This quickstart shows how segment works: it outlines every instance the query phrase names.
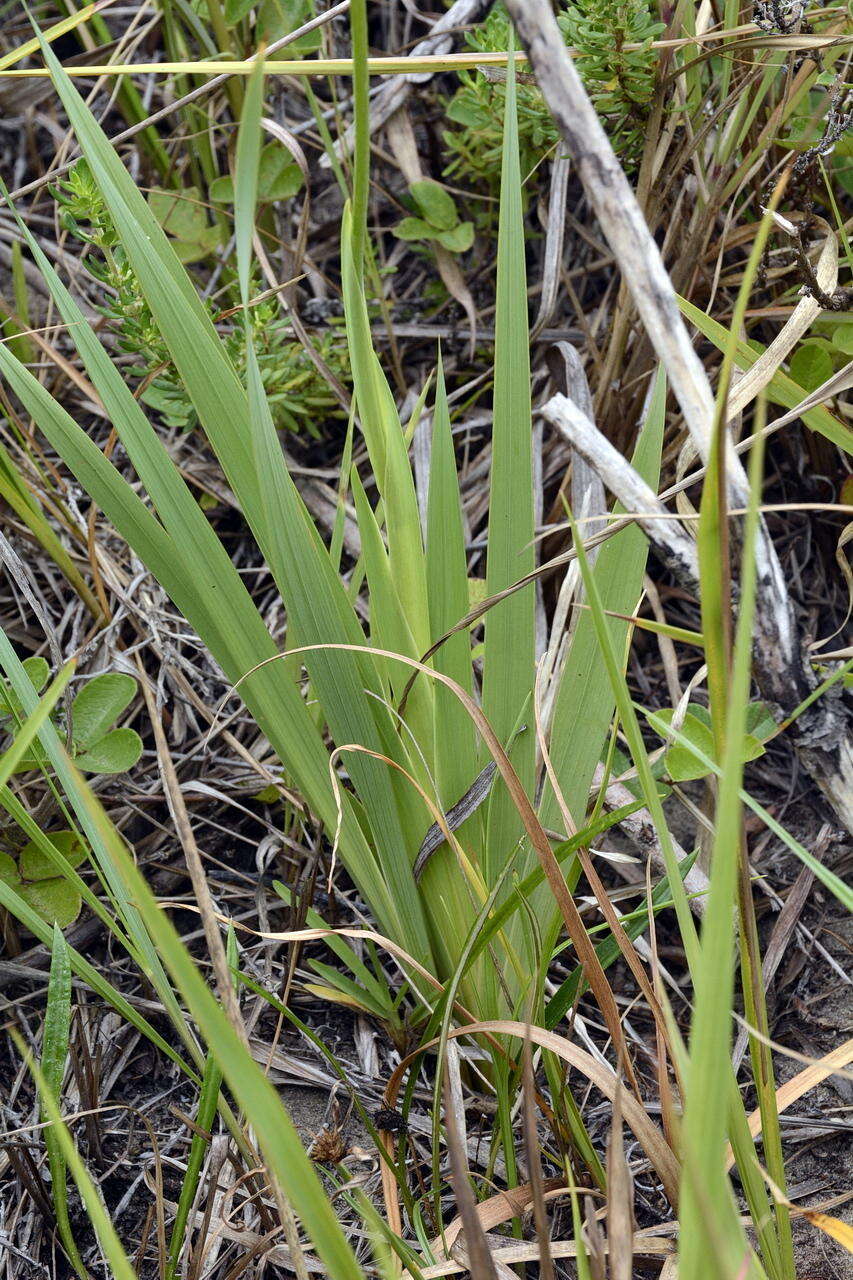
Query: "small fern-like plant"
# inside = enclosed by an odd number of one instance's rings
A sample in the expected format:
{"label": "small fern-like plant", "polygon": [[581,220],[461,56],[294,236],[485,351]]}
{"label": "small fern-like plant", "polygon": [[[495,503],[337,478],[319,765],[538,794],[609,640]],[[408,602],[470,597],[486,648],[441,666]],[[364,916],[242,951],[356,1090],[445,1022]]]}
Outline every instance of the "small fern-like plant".
{"label": "small fern-like plant", "polygon": [[[54,190],[63,226],[75,237],[93,246],[86,265],[105,287],[101,309],[115,335],[119,349],[135,359],[129,373],[141,383],[140,399],[170,427],[188,431],[197,424],[197,415],[176,370],[133,269],[123,249],[109,211],[85,161],[80,161]],[[337,411],[337,399],[293,333],[288,319],[282,315],[274,298],[253,305],[249,312],[261,375],[277,428],[304,429],[317,436],[316,420]],[[213,251],[219,238],[218,227],[208,226],[202,201],[178,200],[164,192],[154,192],[149,200],[183,262],[193,262]],[[348,368],[345,342],[340,332],[330,327],[312,341],[321,358],[339,379],[346,379]],[[225,335],[224,342],[229,356],[240,377],[245,377],[245,336],[241,325]],[[235,275],[228,266],[223,272],[226,292]],[[212,319],[216,320],[220,310],[209,299],[207,305]]]}
{"label": "small fern-like plant", "polygon": [[558,21],[568,44],[576,48],[578,69],[593,103],[604,121],[615,150],[629,166],[638,162],[644,142],[644,123],[655,88],[657,57],[651,45],[666,25],[654,19],[648,0],[577,0],[566,8]]}
{"label": "small fern-like plant", "polygon": [[[459,72],[459,88],[446,105],[446,115],[452,126],[442,134],[450,159],[445,170],[446,176],[468,179],[496,194],[500,185],[502,142],[502,123],[505,117],[506,83],[502,74],[484,75],[481,69]],[[527,177],[541,159],[557,142],[557,134],[550,115],[532,78],[518,76],[516,87],[519,149],[522,177]],[[465,34],[466,45],[474,51],[486,53],[505,51],[509,46],[511,35],[510,20],[503,5],[496,5],[482,24]]]}
{"label": "small fern-like plant", "polygon": [[[629,171],[637,164],[642,150],[645,118],[654,92],[657,58],[651,44],[665,26],[656,20],[648,0],[579,0],[562,8],[557,18],[567,43],[577,50],[577,67],[618,154]],[[501,133],[506,91],[504,77],[488,76],[480,69],[460,72],[460,86],[447,105],[446,114],[452,125],[442,135],[450,159],[445,171],[448,177],[466,177],[494,192],[498,190],[500,174]],[[548,110],[533,79],[519,76],[517,88],[519,139],[522,174],[528,177],[551,148],[557,145],[557,134]],[[490,53],[508,50],[511,26],[504,6],[497,5],[483,23],[464,37],[471,50]]]}

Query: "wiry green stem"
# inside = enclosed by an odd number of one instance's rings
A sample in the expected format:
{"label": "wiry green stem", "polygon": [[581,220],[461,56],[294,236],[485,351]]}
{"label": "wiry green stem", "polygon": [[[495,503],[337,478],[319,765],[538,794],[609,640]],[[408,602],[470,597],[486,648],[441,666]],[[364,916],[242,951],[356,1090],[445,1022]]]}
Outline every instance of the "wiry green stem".
{"label": "wiry green stem", "polygon": [[353,60],[354,64],[353,87],[355,135],[352,207],[352,234],[353,260],[359,279],[363,278],[364,261],[367,227],[370,151],[369,111],[368,34],[365,0],[353,0],[350,10],[350,20]]}

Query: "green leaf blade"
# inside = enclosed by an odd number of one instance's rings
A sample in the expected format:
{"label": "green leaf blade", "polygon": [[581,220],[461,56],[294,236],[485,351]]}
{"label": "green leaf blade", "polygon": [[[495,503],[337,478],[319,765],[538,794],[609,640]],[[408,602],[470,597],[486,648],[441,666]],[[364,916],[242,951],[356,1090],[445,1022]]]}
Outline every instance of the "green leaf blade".
{"label": "green leaf blade", "polygon": [[[469,611],[469,591],[460,493],[442,362],[439,357],[436,385],[427,506],[426,568],[430,620],[431,642],[435,643]],[[435,694],[435,770],[440,796],[446,810],[467,790],[477,771],[478,752],[475,734],[469,717],[457,698],[446,689],[438,688]],[[456,681],[469,695],[473,695],[470,633],[464,631],[451,636],[432,658],[434,667]]]}
{"label": "green leaf blade", "polygon": [[[489,596],[497,593],[534,569],[534,525],[531,398],[525,255],[514,62],[510,60],[506,95],[498,247],[493,434],[486,584]],[[505,744],[519,725],[521,715],[530,714],[535,662],[535,589],[531,584],[490,611],[485,621],[483,709],[495,731]],[[502,783],[494,788],[490,802],[485,857],[487,883],[493,883],[521,830],[520,820]],[[534,776],[534,734],[518,736],[511,758],[523,785],[530,795]]]}

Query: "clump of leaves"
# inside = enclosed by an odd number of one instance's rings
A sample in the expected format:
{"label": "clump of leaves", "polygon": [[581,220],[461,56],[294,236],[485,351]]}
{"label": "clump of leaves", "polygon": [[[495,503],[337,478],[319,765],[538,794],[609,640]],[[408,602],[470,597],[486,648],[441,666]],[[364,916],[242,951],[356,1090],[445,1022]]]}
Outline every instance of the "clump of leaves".
{"label": "clump of leaves", "polygon": [[[129,706],[137,692],[137,682],[132,676],[121,673],[104,673],[87,682],[74,698],[71,705],[72,743],[72,756],[79,770],[95,774],[115,774],[125,772],[136,764],[142,752],[142,742],[136,731],[129,727],[113,728],[114,723]],[[22,715],[22,708],[12,688],[0,681],[0,723],[6,720],[9,731],[14,732],[14,722]],[[48,680],[50,669],[44,657],[30,657],[22,664],[36,692],[41,692]],[[48,760],[37,745],[22,758],[16,772],[23,772],[44,766]]]}
{"label": "clump of leaves", "polygon": [[70,170],[57,187],[51,189],[54,196],[60,206],[60,221],[62,226],[74,236],[105,251],[114,247],[118,241],[114,223],[86,162],[81,160]]}
{"label": "clump of leaves", "polygon": [[[715,742],[710,712],[702,704],[690,703],[679,728],[679,740],[670,745],[663,758],[663,771],[672,782],[683,782],[703,778],[710,773],[706,760],[714,760],[716,755]],[[778,728],[766,705],[757,701],[747,707],[746,731],[742,747],[742,761],[747,762],[764,755],[764,743]],[[669,708],[655,712],[651,720],[656,731],[660,732],[661,723],[669,729],[675,717],[675,709]]]}
{"label": "clump of leaves", "polygon": [[[445,169],[446,176],[461,176],[497,194],[500,183],[502,144],[506,97],[506,82],[501,76],[487,77],[479,70],[459,72],[459,88],[446,105],[445,113],[452,127],[444,131],[443,140],[451,158]],[[519,147],[522,177],[528,175],[539,161],[557,142],[557,132],[536,84],[519,78],[516,87]],[[482,24],[465,34],[466,45],[474,51],[491,53],[508,50],[510,42],[510,20],[502,5],[496,5]]]}
{"label": "clump of leaves", "polygon": [[558,20],[567,42],[578,50],[577,67],[596,110],[604,120],[614,149],[628,166],[639,161],[644,143],[644,124],[655,86],[657,58],[651,44],[665,30],[665,24],[655,20],[647,0],[577,0],[566,8]]}
{"label": "clump of leaves", "polygon": [[474,235],[473,222],[461,221],[454,199],[441,184],[432,179],[425,179],[410,184],[411,205],[417,210],[417,216],[406,216],[393,230],[397,237],[406,241],[436,243],[453,253],[463,253],[472,246]]}
{"label": "clump of leaves", "polygon": [[853,356],[853,312],[843,313],[826,312],[815,324],[806,341],[799,344],[791,356],[788,367],[791,378],[806,391],[814,391],[850,361]]}
{"label": "clump of leaves", "polygon": [[[82,899],[75,885],[61,873],[49,855],[34,841],[29,841],[20,851],[17,860],[10,853],[0,852],[0,879],[16,891],[38,915],[50,924],[55,923],[63,929],[76,920],[81,910]],[[74,831],[68,829],[49,833],[48,841],[73,869],[86,859],[86,847]]]}
{"label": "clump of leaves", "polygon": [[[300,342],[294,339],[290,323],[273,300],[266,300],[250,308],[249,314],[261,376],[276,426],[296,431],[303,429],[319,437],[317,421],[338,411],[338,404],[328,385],[307,356]],[[193,405],[156,329],[157,344],[146,366],[133,369],[136,374],[151,379],[140,397],[143,403],[158,413],[167,425],[183,430],[191,430],[198,421]],[[346,353],[338,329],[330,327],[319,337],[312,338],[313,345],[325,363],[341,381],[346,380],[348,367]],[[247,376],[245,331],[241,325],[226,335],[224,344],[232,364],[242,380]],[[123,304],[120,299],[110,310],[115,310]]]}
{"label": "clump of leaves", "polygon": [[[289,199],[297,193],[303,184],[302,172],[299,166],[280,145],[272,142],[260,152],[257,182],[257,195],[260,203]],[[218,178],[211,183],[209,194],[212,201],[234,205],[234,179],[230,175]]]}
{"label": "clump of leaves", "polygon": [[[98,251],[89,257],[87,267],[104,284],[105,298],[101,308],[115,334],[119,349],[135,358],[129,374],[141,382],[140,399],[170,427],[187,431],[197,425],[197,417],[119,239],[110,214],[85,162],[81,160],[52,192],[60,205],[62,226]],[[261,374],[277,427],[304,428],[317,436],[317,419],[339,409],[334,394],[294,335],[289,321],[271,299],[250,308],[250,317]],[[148,202],[182,262],[188,264],[202,260],[222,244],[220,226],[208,224],[206,208],[196,187],[178,193],[154,189]],[[262,200],[286,199],[296,193],[302,180],[301,171],[278,146],[264,148],[259,178]],[[345,343],[336,329],[330,328],[311,340],[323,361],[341,381],[346,379],[348,367]],[[246,342],[242,324],[224,338],[229,356],[240,378],[245,378]],[[233,179],[224,176],[211,184],[210,199],[223,204],[234,203]],[[206,304],[214,322],[218,316],[217,307],[208,299]],[[227,287],[234,274],[229,269],[222,273]]]}
{"label": "clump of leaves", "polygon": [[[557,17],[567,43],[577,49],[577,68],[608,132],[613,145],[628,170],[639,160],[643,143],[644,122],[654,89],[657,60],[651,44],[665,27],[654,19],[648,0],[579,0],[561,9]],[[506,90],[503,74],[460,71],[460,86],[446,107],[447,118],[455,125],[442,135],[451,157],[445,173],[469,177],[496,193],[499,184],[501,157],[501,123],[504,117]],[[517,94],[519,141],[522,175],[529,175],[547,152],[557,144],[557,134],[549,112],[532,77],[517,76]],[[499,52],[510,48],[510,22],[503,5],[497,5],[483,23],[464,37],[474,51]],[[625,48],[636,43],[640,48]]]}

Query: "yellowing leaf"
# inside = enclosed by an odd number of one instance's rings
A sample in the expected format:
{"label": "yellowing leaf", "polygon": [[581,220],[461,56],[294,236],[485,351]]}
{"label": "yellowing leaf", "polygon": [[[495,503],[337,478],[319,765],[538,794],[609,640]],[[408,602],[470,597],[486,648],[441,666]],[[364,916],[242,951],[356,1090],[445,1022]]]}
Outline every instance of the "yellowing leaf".
{"label": "yellowing leaf", "polygon": [[803,1215],[806,1219],[844,1247],[849,1253],[853,1253],[853,1226],[836,1218],[814,1210],[803,1210]]}

